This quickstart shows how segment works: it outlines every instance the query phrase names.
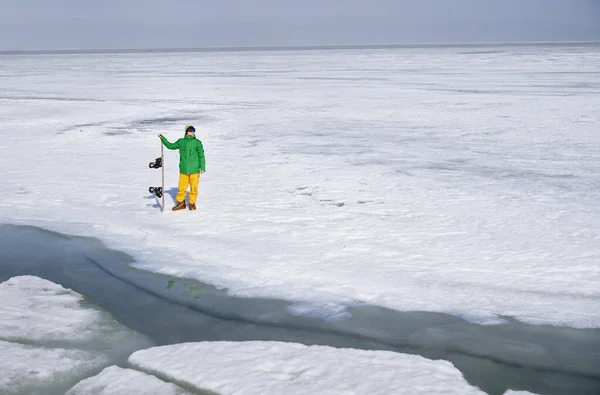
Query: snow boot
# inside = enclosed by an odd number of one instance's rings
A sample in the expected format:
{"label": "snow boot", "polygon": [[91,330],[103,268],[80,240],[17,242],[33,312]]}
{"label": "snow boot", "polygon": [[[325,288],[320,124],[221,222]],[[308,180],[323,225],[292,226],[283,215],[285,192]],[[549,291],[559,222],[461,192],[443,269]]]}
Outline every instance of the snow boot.
{"label": "snow boot", "polygon": [[186,204],[185,201],[181,201],[183,202],[179,202],[171,209],[174,211],[176,211],[181,210],[186,208]]}
{"label": "snow boot", "polygon": [[196,210],[196,206],[195,204],[191,204],[190,202],[189,206],[188,206],[190,211]]}

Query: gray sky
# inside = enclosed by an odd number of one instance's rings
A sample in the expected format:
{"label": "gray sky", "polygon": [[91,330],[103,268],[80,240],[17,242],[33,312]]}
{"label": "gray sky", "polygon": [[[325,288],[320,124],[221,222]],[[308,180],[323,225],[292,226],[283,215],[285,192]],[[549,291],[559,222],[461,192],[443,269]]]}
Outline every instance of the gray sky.
{"label": "gray sky", "polygon": [[99,49],[230,46],[381,44],[460,42],[556,41],[600,41],[600,0],[123,0],[0,0],[0,50],[55,49]]}

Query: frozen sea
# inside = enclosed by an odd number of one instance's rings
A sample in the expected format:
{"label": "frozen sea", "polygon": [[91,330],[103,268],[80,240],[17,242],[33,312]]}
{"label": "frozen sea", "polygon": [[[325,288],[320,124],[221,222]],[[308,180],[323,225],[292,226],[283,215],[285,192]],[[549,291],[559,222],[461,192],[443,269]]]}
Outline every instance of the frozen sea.
{"label": "frozen sea", "polygon": [[[291,302],[289,314],[322,318],[330,322],[349,319],[349,307],[378,306],[394,310],[446,313],[481,325],[501,325],[512,319],[528,324],[586,328],[600,328],[600,63],[600,45],[488,46],[223,52],[0,55],[0,163],[3,192],[0,202],[0,223],[35,225],[54,231],[96,237],[111,247],[134,256],[136,268],[210,283],[234,296],[268,298]],[[164,214],[147,187],[160,184],[160,173],[147,167],[161,152],[157,132],[173,140],[183,135],[184,125],[194,123],[207,153],[207,172],[202,176],[197,212],[170,212],[177,180],[177,153],[165,151],[166,207]]]}

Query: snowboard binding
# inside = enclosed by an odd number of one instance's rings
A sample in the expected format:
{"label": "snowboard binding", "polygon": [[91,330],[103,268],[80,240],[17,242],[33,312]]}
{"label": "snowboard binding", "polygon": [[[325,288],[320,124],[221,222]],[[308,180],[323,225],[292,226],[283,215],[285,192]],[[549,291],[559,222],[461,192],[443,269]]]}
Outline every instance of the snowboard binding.
{"label": "snowboard binding", "polygon": [[158,198],[161,198],[163,194],[163,188],[161,187],[149,187],[149,192],[154,195]]}
{"label": "snowboard binding", "polygon": [[149,169],[157,169],[161,168],[161,187],[149,187],[149,192],[154,195],[158,198],[162,200],[160,206],[161,213],[162,211],[163,213],[165,204],[164,200],[164,196],[163,192],[164,188],[164,156],[163,144],[161,140],[160,147],[161,145],[161,156],[155,159],[155,161],[149,163]]}
{"label": "snowboard binding", "polygon": [[157,169],[162,167],[162,157],[158,157],[160,158],[156,158],[156,159],[154,162],[150,162],[149,164],[149,168]]}

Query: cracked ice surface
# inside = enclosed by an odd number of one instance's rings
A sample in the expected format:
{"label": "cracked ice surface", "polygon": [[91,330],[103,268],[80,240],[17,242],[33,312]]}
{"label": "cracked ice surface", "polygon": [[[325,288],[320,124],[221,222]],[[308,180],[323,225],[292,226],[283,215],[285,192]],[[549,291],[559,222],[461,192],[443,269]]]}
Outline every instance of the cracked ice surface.
{"label": "cracked ice surface", "polygon": [[[215,391],[221,394],[295,394],[316,393],[339,394],[386,394],[391,393],[424,394],[483,394],[478,389],[468,384],[461,374],[450,362],[385,351],[369,351],[275,342],[214,342],[192,343],[150,348],[147,342],[118,324],[102,311],[86,304],[81,295],[51,282],[32,276],[19,276],[0,284],[1,314],[0,363],[0,394],[61,394],[78,395],[83,394],[112,395],[134,393],[165,395],[185,395],[205,390]],[[130,353],[127,347],[141,350],[129,356],[127,368],[115,366],[115,351],[109,347],[118,347],[126,358]]]}
{"label": "cracked ice surface", "polygon": [[3,318],[0,322],[0,339],[8,341],[42,344],[61,344],[73,346],[89,345],[93,342],[113,343],[117,341],[127,341],[132,332],[115,321],[106,313],[87,304],[82,295],[49,281],[33,276],[19,276],[10,279],[0,284],[0,298],[3,302],[0,308],[0,314]]}
{"label": "cracked ice surface", "polygon": [[132,351],[149,346],[150,342],[143,337],[116,322],[109,314],[87,304],[81,295],[52,282],[33,276],[19,276],[0,283],[0,353],[0,394],[45,393],[62,393],[76,382],[95,373],[108,364],[127,357]]}
{"label": "cracked ice surface", "polygon": [[369,351],[342,349],[322,346],[307,346],[289,343],[271,342],[208,342],[183,344],[153,348],[136,352],[129,358],[129,362],[141,370],[155,373],[199,389],[213,391],[222,395],[244,394],[248,395],[309,394],[325,393],[330,394],[448,394],[473,395],[485,393],[468,384],[459,371],[450,362],[429,360],[422,357],[383,351]]}
{"label": "cracked ice surface", "polygon": [[75,349],[51,348],[13,343],[0,340],[0,384],[0,394],[21,394],[34,393],[45,388],[58,387],[67,385],[78,378],[83,378],[107,363],[106,357],[93,353]]}
{"label": "cracked ice surface", "polygon": [[142,393],[145,395],[191,395],[193,394],[171,383],[168,383],[150,375],[130,369],[126,369],[115,366],[112,366],[105,369],[99,374],[93,377],[83,380],[67,392],[66,395],[85,395],[89,394],[102,395],[120,395],[132,393]]}

